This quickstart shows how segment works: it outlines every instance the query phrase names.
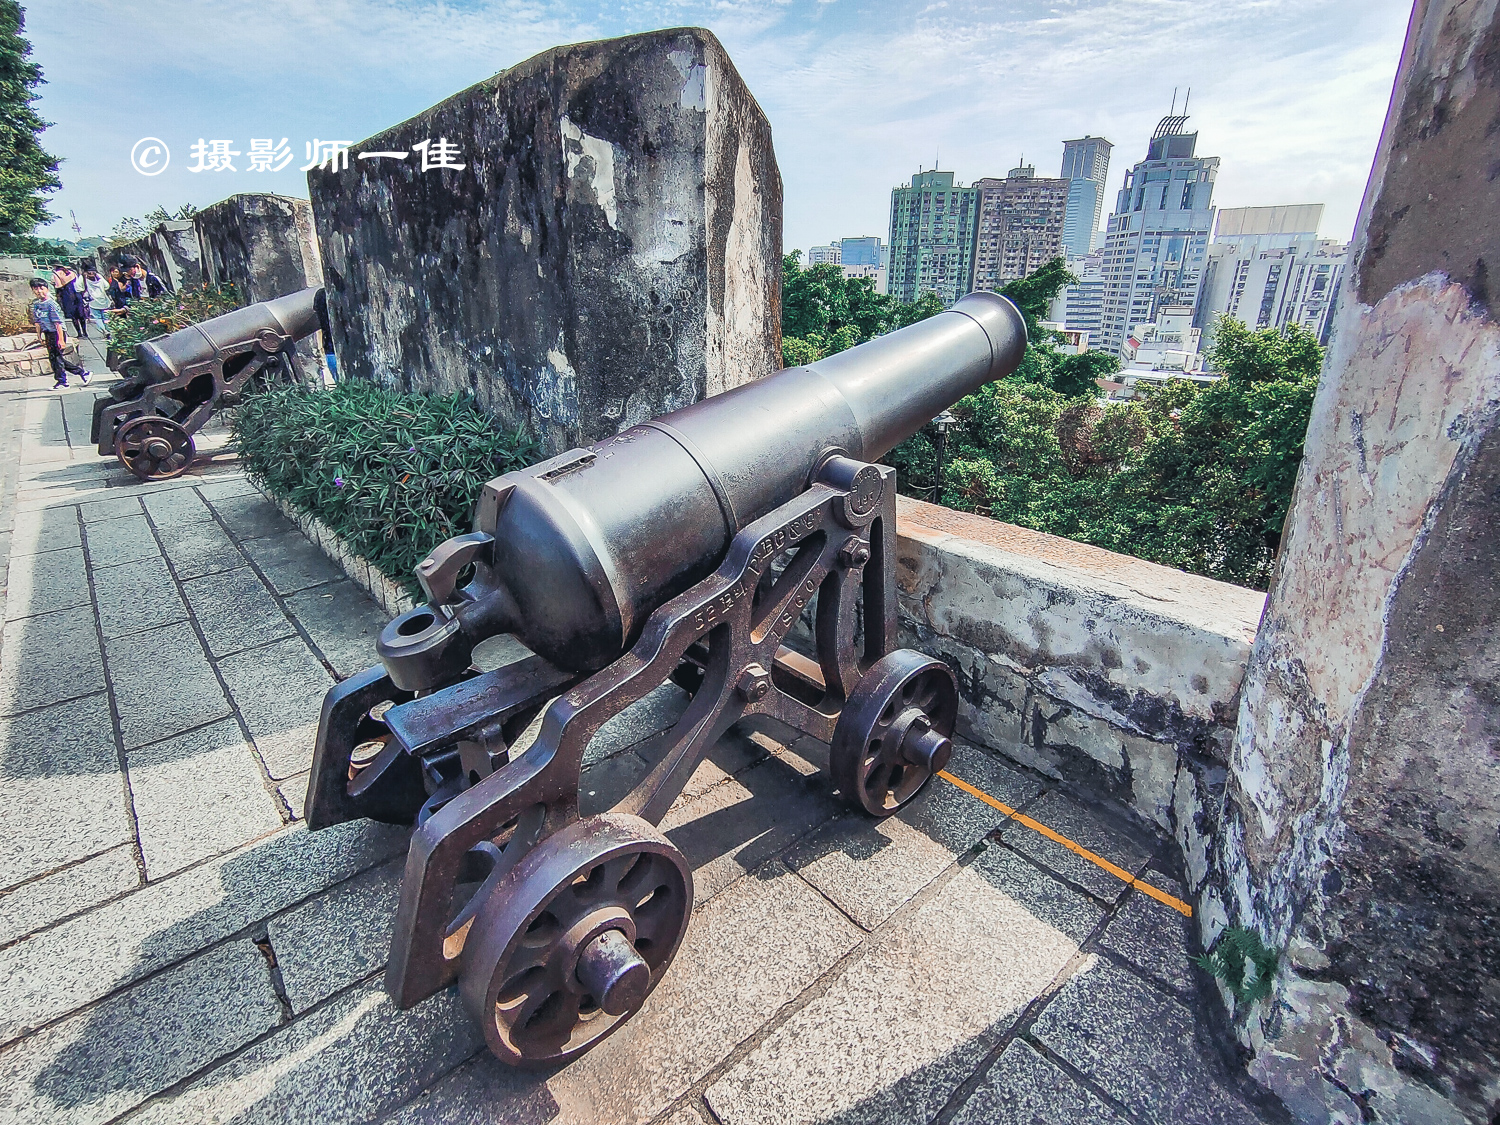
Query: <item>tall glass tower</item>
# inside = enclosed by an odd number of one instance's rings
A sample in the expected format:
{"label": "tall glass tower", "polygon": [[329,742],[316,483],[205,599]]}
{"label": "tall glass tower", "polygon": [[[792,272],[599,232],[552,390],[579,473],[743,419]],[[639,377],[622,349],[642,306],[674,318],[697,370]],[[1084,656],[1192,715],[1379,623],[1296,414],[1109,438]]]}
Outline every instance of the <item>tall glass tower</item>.
{"label": "tall glass tower", "polygon": [[1216,217],[1211,198],[1220,158],[1195,156],[1197,133],[1186,131],[1187,115],[1171,115],[1160,121],[1149,143],[1147,156],[1127,173],[1108,226],[1102,266],[1106,277],[1100,348],[1117,352],[1132,326],[1153,321],[1158,310],[1166,306],[1194,306]]}
{"label": "tall glass tower", "polygon": [[1112,143],[1102,137],[1086,136],[1082,138],[1064,141],[1061,178],[1069,182],[1068,195],[1062,236],[1063,250],[1070,257],[1083,257],[1091,251],[1092,235],[1099,227]]}

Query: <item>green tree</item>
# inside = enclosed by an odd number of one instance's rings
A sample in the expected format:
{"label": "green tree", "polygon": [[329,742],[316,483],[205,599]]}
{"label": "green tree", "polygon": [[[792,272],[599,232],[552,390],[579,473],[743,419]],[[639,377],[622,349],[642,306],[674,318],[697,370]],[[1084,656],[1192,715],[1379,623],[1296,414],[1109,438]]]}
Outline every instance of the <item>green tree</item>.
{"label": "green tree", "polygon": [[1099,392],[1096,381],[1120,370],[1120,361],[1114,354],[1091,350],[1079,355],[1059,355],[1054,358],[1051,371],[1052,387],[1060,393],[1070,397],[1083,396],[1097,396]]}
{"label": "green tree", "polygon": [[1221,315],[1214,324],[1215,340],[1206,357],[1210,369],[1242,383],[1266,382],[1290,379],[1295,381],[1310,377],[1315,380],[1321,367],[1322,351],[1312,333],[1298,325],[1290,324],[1281,329],[1270,327],[1253,330],[1232,317]]}
{"label": "green tree", "polygon": [[32,108],[37,96],[33,91],[44,81],[40,66],[29,59],[33,49],[24,35],[24,9],[14,0],[0,0],[0,243],[13,236],[28,236],[37,227],[55,218],[46,208],[44,196],[62,186],[57,175],[58,161],[41,147],[37,136],[50,125]]}

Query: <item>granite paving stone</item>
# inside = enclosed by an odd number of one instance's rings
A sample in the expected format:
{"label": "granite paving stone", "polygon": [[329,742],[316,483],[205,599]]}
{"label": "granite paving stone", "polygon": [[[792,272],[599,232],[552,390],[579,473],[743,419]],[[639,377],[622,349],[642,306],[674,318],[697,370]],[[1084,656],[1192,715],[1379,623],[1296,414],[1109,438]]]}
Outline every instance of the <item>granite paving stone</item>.
{"label": "granite paving stone", "polygon": [[866,930],[876,929],[927,884],[957,859],[953,852],[894,817],[879,821],[848,815],[792,849],[786,858],[788,865]]}
{"label": "granite paving stone", "polygon": [[1215,1083],[1217,1066],[1198,1046],[1192,1012],[1180,1002],[1101,958],[1091,958],[1038,1016],[1031,1034],[1071,1065],[1094,1078],[1103,1089],[1134,1112],[1162,1125],[1224,1125],[1256,1121],[1255,1114]]}
{"label": "granite paving stone", "polygon": [[[898,815],[877,822],[861,816],[850,816],[794,849],[787,858],[790,865],[866,929],[877,928],[924,886],[1006,819],[1004,814],[941,778],[934,778],[916,800]],[[1016,808],[1035,797],[1041,785],[968,743],[957,741],[949,771]]]}
{"label": "granite paving stone", "polygon": [[0,978],[9,982],[5,1005],[0,1006],[0,1043],[7,1042],[130,983],[174,963],[215,942],[405,850],[405,831],[361,820],[310,834],[297,826],[143,888],[0,950]]}
{"label": "granite paving stone", "polygon": [[[1150,846],[1105,823],[1098,814],[1060,792],[1053,791],[1044,795],[1028,812],[1029,816],[1115,865],[1134,874],[1139,873],[1149,860]],[[1038,832],[1012,820],[1003,829],[1004,842],[1106,901],[1114,901],[1124,893],[1128,885],[1116,876]]]}
{"label": "granite paving stone", "polygon": [[255,572],[248,566],[241,567],[185,582],[183,588],[194,615],[201,627],[211,653],[217,658],[295,635],[295,628]]}
{"label": "granite paving stone", "polygon": [[951,1125],[1118,1125],[1128,1125],[1104,1101],[1078,1083],[1024,1040],[1015,1040],[1008,1046],[952,1120]]}
{"label": "granite paving stone", "polygon": [[293,1125],[336,1125],[369,1121],[402,1104],[472,1054],[483,1042],[451,987],[407,1011],[397,1010],[377,982],[351,991],[295,1021],[170,1096],[148,1105],[131,1123],[145,1125],[186,1122]]}
{"label": "granite paving stone", "polygon": [[61,1120],[73,1125],[100,1125],[275,1027],[282,1013],[265,960],[251,940],[241,939],[215,948],[21,1041],[0,1055],[0,1120],[10,1125],[50,1125]]}
{"label": "granite paving stone", "polygon": [[197,492],[205,499],[211,502],[232,496],[254,494],[260,494],[253,484],[241,473],[226,473],[222,478],[197,485]]}
{"label": "granite paving stone", "polygon": [[134,495],[126,495],[83,503],[80,508],[84,523],[89,524],[106,521],[127,516],[139,515],[141,511],[140,500]]}
{"label": "granite paving stone", "polygon": [[585,761],[590,762],[605,758],[638,744],[651,736],[671,728],[682,715],[691,699],[687,692],[669,681],[654,689],[603,724],[595,734],[585,753]]}
{"label": "granite paving stone", "polygon": [[[1143,972],[1170,987],[1185,993],[1193,990],[1194,972],[1189,959],[1195,947],[1191,921],[1179,912],[1133,888],[1102,933],[1099,944],[1140,968]],[[1147,882],[1181,900],[1185,892],[1179,882],[1149,869],[1142,877]]]}
{"label": "granite paving stone", "polygon": [[366,592],[351,581],[343,580],[287,597],[287,607],[341,679],[379,663],[375,640],[389,618]]}
{"label": "granite paving stone", "polygon": [[397,860],[366,872],[270,921],[269,936],[293,1012],[298,1014],[383,967],[388,957],[391,934],[405,861]]}
{"label": "granite paving stone", "polygon": [[703,902],[845,809],[829,791],[822,775],[803,776],[791,763],[789,753],[768,759],[709,789],[698,799],[673,806],[661,823],[661,829],[684,854],[694,869],[695,894]]}
{"label": "granite paving stone", "polygon": [[895,922],[879,944],[845,965],[827,991],[796,1013],[706,1090],[708,1103],[723,1125],[775,1121],[789,1125],[844,1117],[866,1123],[930,1121],[1034,996],[1044,988],[1079,949],[1075,939],[1041,919],[984,873],[963,867],[930,898]]}
{"label": "granite paving stone", "polygon": [[1098,904],[1057,880],[1021,856],[1003,847],[989,847],[968,869],[985,878],[1039,921],[1066,935],[1077,944],[1082,945],[1098,926],[1105,912]]}
{"label": "granite paving stone", "polygon": [[213,500],[212,506],[218,517],[234,537],[242,541],[276,535],[295,530],[295,525],[283,515],[275,505],[257,492],[223,497]]}
{"label": "granite paving stone", "polygon": [[164,560],[159,555],[133,563],[94,571],[94,589],[101,630],[107,640],[187,620],[188,612]]}
{"label": "granite paving stone", "polygon": [[13,558],[9,568],[5,601],[5,620],[25,618],[89,604],[89,592],[83,550],[75,546],[42,553]]}
{"label": "granite paving stone", "polygon": [[11,549],[11,558],[69,548],[82,547],[77,511],[73,506],[62,506],[17,514],[14,524]]}
{"label": "granite paving stone", "polygon": [[648,1122],[722,1060],[741,1042],[853,948],[861,935],[835,909],[777,862],[756,878],[741,880],[695,914],[671,969],[637,1016],[593,1050],[551,1077],[513,1070],[504,1075],[486,1075],[484,1066],[475,1066],[469,1080],[491,1083],[495,1121],[553,1120],[544,1116],[550,1106],[560,1121],[606,1125]]}
{"label": "granite paving stone", "polygon": [[138,513],[88,525],[85,530],[86,549],[90,564],[95,570],[134,562],[159,555],[158,545],[145,516]]}
{"label": "granite paving stone", "polygon": [[[960,855],[1006,820],[1005,814],[940,777],[930,782],[921,796],[899,814],[903,821]],[[961,739],[955,739],[953,755],[945,770],[1012,808],[1021,808],[1036,798],[1042,787],[1039,781],[1002,762],[998,756]]]}
{"label": "granite paving stone", "polygon": [[231,718],[128,752],[127,762],[141,848],[148,879],[158,879],[211,856],[224,853],[282,826],[282,819],[271,793],[265,788],[251,748],[236,721]]}
{"label": "granite paving stone", "polygon": [[177,525],[194,522],[212,522],[213,513],[194,488],[187,487],[146,494],[141,499],[153,523],[160,527],[164,525]]}
{"label": "granite paving stone", "polygon": [[194,521],[189,523],[160,525],[158,529],[163,550],[179,580],[183,581],[244,566],[245,561],[239,550],[223,529],[216,523]]}
{"label": "granite paving stone", "polygon": [[322,700],[334,681],[298,636],[228,657],[219,662],[219,669],[248,728],[270,776],[278,781],[309,770]]}
{"label": "granite paving stone", "polygon": [[414,1099],[382,1120],[381,1125],[499,1125],[551,1125],[559,1121],[560,1107],[550,1099],[537,1079],[527,1077],[502,1064],[486,1051],[481,1052],[423,1091]]}
{"label": "granite paving stone", "polygon": [[119,712],[121,732],[126,750],[161,740],[228,715],[230,706],[192,627],[184,623],[106,641],[106,655]]}
{"label": "granite paving stone", "polygon": [[304,808],[310,773],[300,773],[293,776],[279,783],[278,790],[289,811],[294,820],[304,819]]}
{"label": "granite paving stone", "polygon": [[343,571],[298,531],[292,530],[280,534],[248,541],[242,546],[275,590],[284,596],[345,577]]}
{"label": "granite paving stone", "polygon": [[140,879],[134,848],[128,844],[123,844],[50,875],[24,884],[0,897],[0,945],[7,944],[66,917],[138,887]]}
{"label": "granite paving stone", "polygon": [[92,609],[80,607],[9,622],[5,625],[0,653],[0,715],[13,714],[105,690],[105,679]]}

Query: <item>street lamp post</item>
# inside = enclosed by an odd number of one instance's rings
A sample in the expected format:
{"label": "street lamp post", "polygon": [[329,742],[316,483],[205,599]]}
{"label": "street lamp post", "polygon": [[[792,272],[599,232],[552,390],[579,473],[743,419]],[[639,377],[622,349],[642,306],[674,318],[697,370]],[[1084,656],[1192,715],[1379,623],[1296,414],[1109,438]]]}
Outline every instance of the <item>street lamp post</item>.
{"label": "street lamp post", "polygon": [[957,419],[950,411],[945,409],[932,421],[937,433],[937,464],[934,502],[941,505],[943,494],[946,442],[946,435]]}

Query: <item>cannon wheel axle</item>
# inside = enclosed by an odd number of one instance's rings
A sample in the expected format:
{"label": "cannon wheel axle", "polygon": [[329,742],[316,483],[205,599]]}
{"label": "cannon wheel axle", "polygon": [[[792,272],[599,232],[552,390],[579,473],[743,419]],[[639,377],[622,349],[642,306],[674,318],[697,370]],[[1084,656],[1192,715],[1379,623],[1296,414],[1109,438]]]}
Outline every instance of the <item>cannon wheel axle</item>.
{"label": "cannon wheel axle", "polygon": [[181,474],[192,462],[196,452],[192,436],[181,426],[165,417],[141,416],[121,426],[116,434],[115,453],[121,464],[141,480],[156,481],[171,479]]}
{"label": "cannon wheel axle", "polygon": [[459,982],[464,1003],[483,1030],[489,1048],[503,1061],[522,1066],[548,1066],[577,1057],[630,1018],[662,979],[687,927],[693,899],[692,876],[685,858],[654,826],[635,816],[613,813],[579,820],[539,842],[489,894],[465,943]]}

